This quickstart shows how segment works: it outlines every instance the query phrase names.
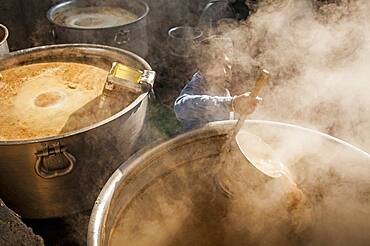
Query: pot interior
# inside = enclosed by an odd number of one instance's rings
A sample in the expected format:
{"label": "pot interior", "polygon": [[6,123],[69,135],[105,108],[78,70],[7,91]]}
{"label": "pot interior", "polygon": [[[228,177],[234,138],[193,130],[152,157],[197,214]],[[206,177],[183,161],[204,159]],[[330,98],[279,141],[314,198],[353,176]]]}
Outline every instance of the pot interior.
{"label": "pot interior", "polygon": [[76,2],[71,2],[63,3],[52,8],[53,9],[49,12],[51,21],[58,25],[70,28],[83,29],[95,29],[119,27],[134,22],[146,14],[147,10],[145,4],[137,1],[120,1],[122,2],[114,1],[99,1],[90,3]]}
{"label": "pot interior", "polygon": [[350,245],[366,245],[370,240],[370,186],[369,177],[370,169],[369,156],[329,137],[312,132],[287,126],[249,123],[248,129],[261,137],[272,146],[289,168],[298,187],[295,187],[284,178],[268,179],[256,171],[241,155],[237,149],[233,148],[231,154],[227,159],[228,168],[224,175],[229,178],[228,186],[233,192],[233,198],[228,198],[221,192],[214,178],[219,166],[221,148],[225,140],[225,135],[220,131],[200,131],[198,135],[183,137],[155,149],[122,167],[125,178],[111,184],[105,190],[114,189],[113,197],[108,202],[106,216],[102,220],[101,245]]}
{"label": "pot interior", "polygon": [[[87,127],[110,117],[130,105],[139,95],[124,91],[118,96],[104,102],[102,107],[100,103],[102,91],[109,71],[109,63],[115,61],[113,57],[110,62],[108,57],[101,56],[101,60],[108,59],[104,62],[94,63],[94,59],[89,59],[87,53],[84,60],[70,48],[71,54],[61,52],[56,56],[50,56],[42,60],[42,55],[38,56],[36,51],[34,55],[35,59],[23,54],[26,64],[19,60],[20,64],[0,67],[0,72],[2,76],[0,83],[0,141],[25,140],[56,136]],[[123,54],[121,60],[134,67],[143,68],[134,62],[130,64],[130,60]],[[15,57],[8,60],[17,60]],[[89,54],[93,56],[100,56]]]}

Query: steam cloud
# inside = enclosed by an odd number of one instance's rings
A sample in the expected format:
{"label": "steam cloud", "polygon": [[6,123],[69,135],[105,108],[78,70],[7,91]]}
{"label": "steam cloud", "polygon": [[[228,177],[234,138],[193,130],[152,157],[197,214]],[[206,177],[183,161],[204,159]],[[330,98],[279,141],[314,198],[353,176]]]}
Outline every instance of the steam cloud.
{"label": "steam cloud", "polygon": [[[258,132],[276,151],[283,162],[291,169],[301,193],[291,189],[282,179],[263,179],[259,173],[252,173],[249,165],[238,149],[232,150],[228,165],[233,179],[232,188],[238,196],[228,199],[215,190],[214,176],[216,157],[200,159],[197,152],[211,150],[218,143],[214,138],[212,144],[196,143],[186,143],[172,152],[162,153],[158,163],[152,159],[151,167],[167,167],[170,171],[152,181],[154,171],[148,169],[136,178],[127,183],[128,191],[135,190],[130,187],[139,184],[145,186],[122,212],[123,217],[117,223],[111,238],[113,242],[141,245],[190,245],[195,242],[200,245],[349,245],[368,245],[370,240],[368,232],[370,228],[369,196],[370,192],[368,158],[342,145],[323,139],[320,134],[315,137],[288,129],[284,131],[274,128],[263,127],[258,131],[258,126],[248,128],[253,133]],[[266,0],[261,2],[257,12],[245,23],[236,28],[229,28],[230,22],[222,27],[226,35],[234,40],[238,62],[236,67],[239,71],[234,78],[250,88],[255,78],[255,65],[262,66],[271,72],[273,86],[264,93],[265,101],[251,117],[256,118],[290,122],[327,132],[369,150],[370,146],[369,133],[370,102],[367,64],[370,59],[370,44],[366,44],[370,33],[367,26],[370,4],[364,0],[346,1],[325,5],[306,0]],[[181,163],[181,167],[175,168],[175,163]]]}
{"label": "steam cloud", "polygon": [[[232,198],[225,197],[215,184],[214,176],[218,169],[219,157],[215,155],[199,158],[205,153],[214,153],[215,148],[221,150],[224,140],[214,138],[200,141],[176,143],[162,151],[159,157],[149,156],[142,164],[147,167],[132,173],[128,178],[129,182],[123,184],[123,189],[117,193],[117,197],[124,197],[124,191],[130,198],[115,205],[120,209],[120,217],[113,213],[109,216],[110,224],[115,224],[110,239],[111,245],[260,245],[350,245],[368,245],[370,238],[368,232],[370,228],[369,196],[370,190],[368,175],[370,169],[367,158],[345,145],[330,141],[320,135],[295,129],[249,124],[249,130],[261,136],[281,153],[286,153],[285,160],[295,175],[299,190],[292,189],[291,185],[283,179],[270,179],[256,171],[244,158],[237,147],[233,146],[227,159],[226,174],[232,176],[230,187],[234,195]],[[288,143],[298,143],[290,153]],[[311,141],[299,141],[307,138]]]}
{"label": "steam cloud", "polygon": [[370,75],[370,29],[369,22],[370,2],[364,0],[348,1],[333,1],[329,4],[319,4],[319,2],[308,0],[266,0],[260,2],[257,12],[251,16],[249,20],[235,28],[222,27],[225,35],[232,38],[236,46],[237,62],[241,72],[235,73],[234,78],[240,83],[248,84],[249,90],[254,81],[253,68],[257,65],[270,70],[272,87],[263,94],[264,101],[251,117],[257,119],[266,119],[292,123],[316,129],[338,137],[360,147],[366,151],[370,151],[370,85],[369,81]]}

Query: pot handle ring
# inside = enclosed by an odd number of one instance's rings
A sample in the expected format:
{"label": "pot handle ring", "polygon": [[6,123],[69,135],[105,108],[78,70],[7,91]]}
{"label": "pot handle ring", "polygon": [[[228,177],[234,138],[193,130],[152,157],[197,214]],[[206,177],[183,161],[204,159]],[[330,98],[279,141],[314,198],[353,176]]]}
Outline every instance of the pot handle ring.
{"label": "pot handle ring", "polygon": [[130,30],[120,30],[115,34],[114,38],[114,42],[119,45],[125,44],[129,42],[130,40]]}
{"label": "pot handle ring", "polygon": [[[49,179],[66,175],[70,173],[73,169],[76,162],[76,158],[72,154],[68,152],[66,147],[61,147],[59,143],[58,143],[51,147],[47,146],[42,150],[36,153],[37,159],[35,165],[35,171],[37,174],[39,176],[46,179]],[[54,170],[49,170],[47,165],[45,165],[45,159],[51,158],[53,157],[58,157],[62,162],[64,167]]]}

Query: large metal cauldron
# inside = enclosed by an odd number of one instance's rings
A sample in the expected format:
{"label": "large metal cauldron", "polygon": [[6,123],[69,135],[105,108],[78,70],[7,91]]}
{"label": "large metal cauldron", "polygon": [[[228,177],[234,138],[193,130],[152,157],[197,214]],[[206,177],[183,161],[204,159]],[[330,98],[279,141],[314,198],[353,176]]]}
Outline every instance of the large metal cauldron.
{"label": "large metal cauldron", "polygon": [[[52,34],[57,43],[89,43],[109,45],[129,50],[143,57],[147,55],[148,51],[147,28],[147,16],[149,12],[149,8],[147,4],[140,0],[133,1],[125,0],[91,1],[69,1],[63,2],[54,6],[48,11],[47,16],[49,20],[53,25]],[[109,23],[109,19],[114,23],[114,14],[110,15],[105,8],[114,9],[122,9],[127,10],[136,15],[136,19],[124,24]],[[73,24],[60,22],[59,18],[69,12],[78,9],[76,16],[70,16],[73,20]],[[94,11],[87,13],[83,13],[84,9],[90,9],[94,7]],[[101,16],[104,14],[105,18]]]}
{"label": "large metal cauldron", "polygon": [[[124,109],[104,120],[84,128],[52,137],[19,141],[0,141],[0,196],[9,206],[23,217],[32,218],[41,218],[61,216],[86,209],[92,208],[94,202],[101,188],[121,162],[128,158],[134,150],[133,146],[141,131],[145,118],[148,101],[148,93],[143,93]],[[4,56],[0,60],[0,71],[24,65],[48,62],[73,62],[93,65],[109,72],[112,62],[120,62],[139,69],[150,69],[149,64],[138,56],[128,51],[101,45],[74,44],[72,45],[58,45],[38,47],[14,52]]]}
{"label": "large metal cauldron", "polygon": [[88,246],[107,245],[275,245],[368,245],[370,238],[368,232],[370,228],[370,155],[336,138],[308,129],[282,123],[263,121],[248,121],[246,124],[250,132],[257,134],[272,146],[281,159],[287,164],[303,195],[284,179],[267,179],[241,157],[238,149],[233,149],[229,164],[234,175],[233,184],[237,195],[231,198],[226,197],[218,189],[213,179],[215,171],[219,168],[218,162],[221,148],[235,123],[229,122],[213,123],[201,129],[190,132],[133,156],[116,171],[104,187],[97,200],[91,216],[88,234]]}

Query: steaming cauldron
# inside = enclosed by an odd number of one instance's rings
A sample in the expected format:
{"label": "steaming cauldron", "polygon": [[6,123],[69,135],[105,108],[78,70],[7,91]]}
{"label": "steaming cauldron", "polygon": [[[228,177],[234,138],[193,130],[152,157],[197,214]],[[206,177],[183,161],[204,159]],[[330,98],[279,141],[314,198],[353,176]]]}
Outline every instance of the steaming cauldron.
{"label": "steaming cauldron", "polygon": [[264,121],[246,121],[249,131],[260,136],[264,141],[268,142],[291,171],[301,193],[287,183],[285,179],[266,179],[240,155],[239,150],[233,149],[229,164],[233,172],[233,185],[238,195],[231,198],[224,196],[215,185],[213,177],[219,166],[220,150],[235,123],[229,122],[213,123],[201,129],[190,132],[133,156],[118,169],[109,180],[98,197],[90,219],[88,238],[88,246],[107,245],[351,245],[368,245],[370,238],[370,182],[368,176],[370,172],[370,155],[340,140],[318,132],[293,125]]}
{"label": "steaming cauldron", "polygon": [[[45,137],[40,137],[22,140],[20,127],[14,130],[21,138],[16,140],[9,139],[0,142],[0,196],[9,206],[23,217],[32,218],[43,218],[61,216],[91,208],[101,188],[119,164],[130,156],[134,150],[133,146],[143,126],[148,102],[148,93],[142,93],[128,105],[113,115],[79,129]],[[113,61],[118,62],[140,69],[150,69],[149,64],[138,56],[128,51],[101,45],[71,44],[69,45],[61,45],[45,46],[13,52],[4,56],[0,60],[0,72],[8,69],[59,62],[88,65],[96,68],[85,74],[89,78],[94,78],[96,69],[105,70],[107,75]],[[47,116],[45,127],[52,123],[59,115]],[[81,71],[77,71],[70,76],[79,78]],[[2,128],[7,127],[7,120],[1,120]],[[77,101],[82,94],[72,98]],[[27,73],[33,73],[30,69],[23,70]],[[61,74],[69,74],[68,69]],[[26,110],[21,114],[28,114]],[[65,102],[70,103],[71,98]],[[18,70],[14,70],[15,76]],[[36,118],[44,116],[36,115]]]}

